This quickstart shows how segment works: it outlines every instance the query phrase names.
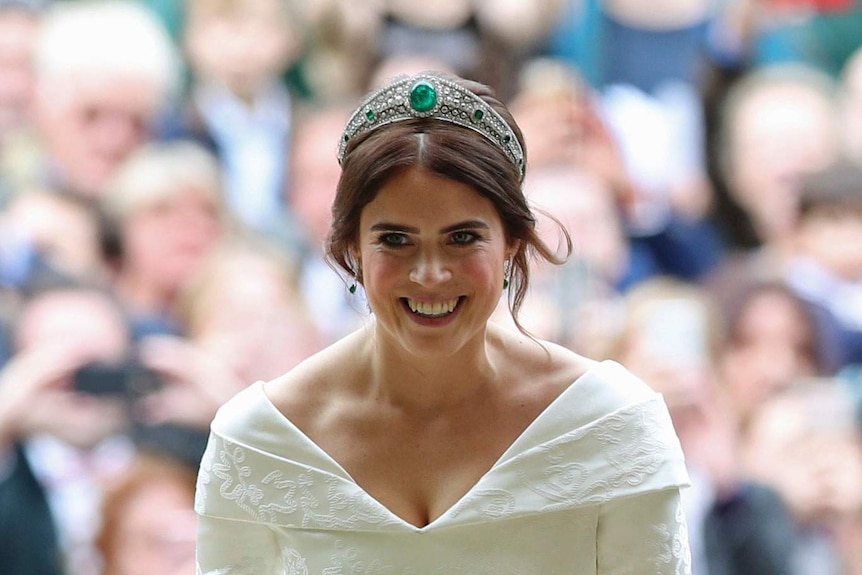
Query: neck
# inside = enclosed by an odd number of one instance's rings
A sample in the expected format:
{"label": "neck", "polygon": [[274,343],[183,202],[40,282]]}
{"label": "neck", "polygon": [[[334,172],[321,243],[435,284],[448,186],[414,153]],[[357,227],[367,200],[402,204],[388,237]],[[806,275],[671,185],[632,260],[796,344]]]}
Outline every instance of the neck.
{"label": "neck", "polygon": [[369,328],[371,334],[368,347],[370,371],[368,392],[379,400],[418,411],[444,409],[462,404],[480,394],[486,393],[496,380],[496,367],[490,356],[489,349],[493,336],[486,330],[467,345],[461,347],[454,354],[438,355],[430,354],[419,356],[380,335],[378,326],[374,325]]}

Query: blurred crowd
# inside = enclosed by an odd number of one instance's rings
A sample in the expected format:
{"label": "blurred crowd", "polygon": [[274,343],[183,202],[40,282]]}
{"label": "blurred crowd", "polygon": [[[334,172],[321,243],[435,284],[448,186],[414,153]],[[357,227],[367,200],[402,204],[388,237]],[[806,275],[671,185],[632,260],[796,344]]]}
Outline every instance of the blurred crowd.
{"label": "blurred crowd", "polygon": [[[396,74],[441,69],[486,82],[509,104],[526,137],[528,165],[525,187],[550,245],[566,246],[555,221],[570,231],[576,250],[565,266],[536,266],[520,321],[530,332],[597,359],[618,359],[665,397],[687,458],[693,486],[684,493],[695,575],[862,575],[862,3],[857,0],[22,0],[0,0],[0,571],[5,575],[194,575],[194,474],[217,406],[255,380],[272,378],[368,320],[367,305],[321,257],[339,170],[335,153],[344,122],[362,94]],[[502,300],[498,321],[510,321]]]}

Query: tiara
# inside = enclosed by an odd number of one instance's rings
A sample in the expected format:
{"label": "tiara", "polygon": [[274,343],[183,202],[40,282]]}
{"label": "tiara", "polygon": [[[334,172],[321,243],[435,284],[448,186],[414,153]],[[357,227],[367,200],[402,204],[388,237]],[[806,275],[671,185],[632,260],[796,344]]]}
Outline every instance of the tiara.
{"label": "tiara", "polygon": [[482,135],[503,150],[515,165],[522,181],[525,170],[523,150],[513,130],[500,114],[473,92],[451,81],[431,73],[423,73],[415,77],[399,76],[390,83],[369,95],[351,115],[343,132],[338,149],[338,163],[342,164],[348,144],[357,136],[388,124],[410,119],[425,118],[446,121],[472,130]]}

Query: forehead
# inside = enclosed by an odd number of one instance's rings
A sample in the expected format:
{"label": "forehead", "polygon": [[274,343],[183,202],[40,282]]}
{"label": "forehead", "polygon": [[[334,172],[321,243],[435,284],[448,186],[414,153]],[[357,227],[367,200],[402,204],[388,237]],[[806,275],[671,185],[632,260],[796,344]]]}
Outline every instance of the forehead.
{"label": "forehead", "polygon": [[128,334],[127,330],[119,311],[101,295],[93,293],[59,292],[44,295],[30,305],[23,315],[18,330],[19,343],[22,349],[43,344],[58,342],[73,342],[80,347],[91,345],[104,345],[109,348],[124,347]]}
{"label": "forehead", "polygon": [[501,220],[493,203],[469,185],[430,172],[420,168],[411,168],[390,178],[379,190],[374,198],[363,210],[361,219],[364,224],[372,225],[381,220],[399,222],[405,220],[435,222],[452,222],[470,219],[480,218],[490,224]]}
{"label": "forehead", "polygon": [[830,130],[833,111],[832,106],[825,96],[814,90],[804,86],[782,86],[766,87],[753,94],[741,105],[736,127],[739,132],[750,132],[776,130],[791,127]]}
{"label": "forehead", "polygon": [[158,110],[159,98],[159,90],[147,79],[131,74],[112,75],[92,74],[81,74],[72,82],[46,82],[42,93],[47,95],[40,100],[42,106],[54,113],[72,115],[91,110],[125,114],[148,119],[154,118]]}
{"label": "forehead", "polygon": [[755,295],[746,303],[738,320],[737,330],[747,335],[755,335],[773,334],[782,338],[793,339],[803,336],[808,337],[808,322],[803,310],[797,302],[788,295],[777,291],[766,290]]}

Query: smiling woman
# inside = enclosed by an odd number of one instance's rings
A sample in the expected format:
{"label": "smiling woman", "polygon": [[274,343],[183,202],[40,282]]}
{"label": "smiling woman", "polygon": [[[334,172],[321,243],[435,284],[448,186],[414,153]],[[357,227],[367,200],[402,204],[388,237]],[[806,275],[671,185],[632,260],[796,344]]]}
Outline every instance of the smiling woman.
{"label": "smiling woman", "polygon": [[362,282],[382,337],[392,336],[392,345],[413,349],[412,354],[418,357],[435,349],[429,346],[429,337],[434,337],[454,352],[472,338],[483,338],[488,317],[498,305],[504,282],[505,262],[512,258],[519,242],[508,240],[500,217],[491,202],[464,184],[429,172],[423,168],[411,167],[388,180],[361,213],[358,242],[351,257],[362,264]]}
{"label": "smiling woman", "polygon": [[198,565],[201,573],[507,573],[530,574],[689,573],[688,546],[678,490],[688,482],[678,442],[662,399],[617,363],[592,361],[561,347],[488,321],[505,291],[514,320],[529,284],[529,259],[534,255],[559,264],[561,260],[537,236],[533,214],[522,191],[525,155],[522,135],[510,113],[487,87],[455,77],[428,73],[395,79],[361,103],[345,128],[339,151],[341,170],[326,254],[335,267],[363,286],[373,318],[367,325],[272,381],[254,383],[223,407],[216,418],[198,480]]}

